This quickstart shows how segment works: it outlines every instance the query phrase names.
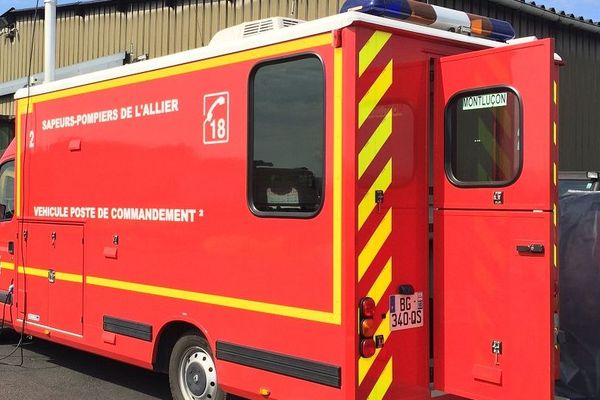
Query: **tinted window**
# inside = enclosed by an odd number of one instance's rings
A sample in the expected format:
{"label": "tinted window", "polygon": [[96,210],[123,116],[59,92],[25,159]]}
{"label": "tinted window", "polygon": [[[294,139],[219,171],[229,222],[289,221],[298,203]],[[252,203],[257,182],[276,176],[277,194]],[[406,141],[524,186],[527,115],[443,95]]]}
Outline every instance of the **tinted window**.
{"label": "tinted window", "polygon": [[14,161],[9,161],[0,166],[0,212],[0,220],[11,220],[14,212]]}
{"label": "tinted window", "polygon": [[14,119],[2,116],[0,116],[0,154],[7,148],[11,141],[14,137]]}
{"label": "tinted window", "polygon": [[507,87],[491,91],[466,93],[456,97],[449,103],[446,113],[446,131],[447,145],[446,158],[447,172],[451,180],[458,185],[479,185],[500,186],[508,184],[516,179],[521,167],[521,125],[520,104],[518,96]]}
{"label": "tinted window", "polygon": [[299,213],[303,216],[314,215],[321,207],[323,190],[324,148],[324,73],[321,61],[313,56],[298,58],[263,64],[255,69],[251,80],[250,125],[250,202],[255,212],[264,213],[293,215]]}

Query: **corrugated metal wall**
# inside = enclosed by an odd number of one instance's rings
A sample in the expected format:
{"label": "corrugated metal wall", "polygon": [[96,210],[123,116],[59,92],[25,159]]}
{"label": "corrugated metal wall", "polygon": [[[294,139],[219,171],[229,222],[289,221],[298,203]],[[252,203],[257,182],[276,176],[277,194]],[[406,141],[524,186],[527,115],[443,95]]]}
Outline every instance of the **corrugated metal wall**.
{"label": "corrugated metal wall", "polygon": [[[242,22],[273,16],[287,16],[309,20],[337,13],[343,0],[173,0],[169,1],[110,1],[64,7],[59,7],[57,25],[57,68],[124,51],[129,52],[134,56],[148,54],[151,58],[206,45],[216,31]],[[561,74],[561,169],[600,169],[600,158],[593,149],[600,149],[600,103],[597,98],[600,93],[600,36],[530,15],[484,0],[429,0],[430,3],[506,20],[512,23],[520,36],[556,37],[557,49],[567,63]],[[43,12],[35,18],[32,11],[17,14],[17,34],[13,40],[0,36],[0,83],[27,76],[33,32],[36,30],[31,73],[40,72],[42,68]],[[0,114],[7,115],[13,114],[13,104],[9,97],[0,98]]]}
{"label": "corrugated metal wall", "polygon": [[[69,7],[59,7],[57,22],[57,68],[124,51],[130,52],[135,56],[147,53],[151,58],[205,45],[217,31],[242,22],[275,16],[290,16],[302,19],[314,19],[336,13],[340,6],[340,0],[317,1],[313,0],[242,0],[204,1],[185,0],[181,1],[159,1],[109,2]],[[32,72],[40,72],[42,64],[43,9],[35,18],[33,12],[19,13],[16,25],[18,34],[12,41],[7,38],[0,39],[0,60],[10,60],[10,62],[0,62],[0,82],[7,81],[26,76],[33,33],[36,29],[36,36]]]}
{"label": "corrugated metal wall", "polygon": [[12,99],[12,96],[4,96],[0,97],[0,116],[9,116],[14,115],[14,103]]}

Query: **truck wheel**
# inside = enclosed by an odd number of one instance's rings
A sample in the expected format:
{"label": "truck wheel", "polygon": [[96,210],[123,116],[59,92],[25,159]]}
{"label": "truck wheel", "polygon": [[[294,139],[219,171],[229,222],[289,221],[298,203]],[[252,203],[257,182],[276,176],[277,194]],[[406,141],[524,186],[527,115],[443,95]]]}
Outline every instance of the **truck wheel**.
{"label": "truck wheel", "polygon": [[212,354],[209,346],[206,340],[198,335],[193,333],[187,333],[180,338],[175,345],[172,351],[169,364],[169,379],[172,395],[174,400],[226,400],[226,394],[218,387],[216,370]]}

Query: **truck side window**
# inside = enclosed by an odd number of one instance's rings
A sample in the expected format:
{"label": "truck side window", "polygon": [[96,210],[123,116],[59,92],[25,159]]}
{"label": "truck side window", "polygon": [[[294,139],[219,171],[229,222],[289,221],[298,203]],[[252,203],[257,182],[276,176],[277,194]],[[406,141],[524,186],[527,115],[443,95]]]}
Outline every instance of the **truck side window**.
{"label": "truck side window", "polygon": [[446,172],[450,180],[457,186],[505,186],[515,181],[521,170],[522,151],[521,122],[521,106],[519,98],[515,92],[508,88],[496,88],[489,90],[462,93],[451,100],[446,108]]}
{"label": "truck side window", "polygon": [[324,69],[320,59],[311,55],[259,64],[251,73],[250,84],[249,193],[250,208],[255,214],[267,216],[309,217],[314,215],[320,210],[323,199],[324,141],[325,132],[324,121]]}
{"label": "truck side window", "polygon": [[12,219],[14,211],[14,161],[12,160],[5,163],[0,166],[0,209],[3,213],[0,212],[0,220],[8,220]]}

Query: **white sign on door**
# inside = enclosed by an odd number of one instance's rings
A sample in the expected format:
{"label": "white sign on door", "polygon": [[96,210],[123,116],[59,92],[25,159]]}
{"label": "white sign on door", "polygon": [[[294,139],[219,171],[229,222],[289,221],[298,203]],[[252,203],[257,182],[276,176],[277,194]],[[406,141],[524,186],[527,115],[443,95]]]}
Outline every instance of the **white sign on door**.
{"label": "white sign on door", "polygon": [[203,130],[203,144],[212,144],[227,143],[229,140],[229,92],[219,92],[205,95],[203,103],[203,113],[204,117]]}

